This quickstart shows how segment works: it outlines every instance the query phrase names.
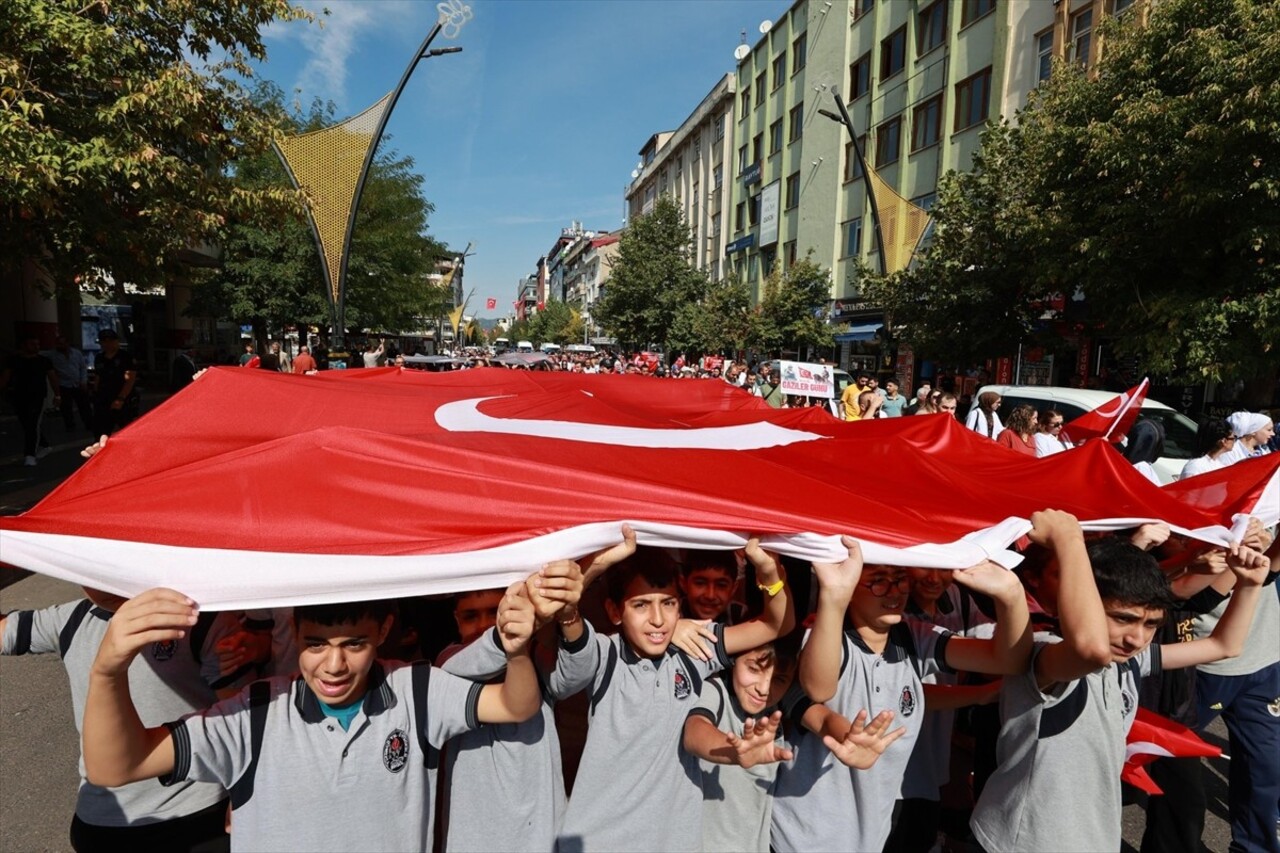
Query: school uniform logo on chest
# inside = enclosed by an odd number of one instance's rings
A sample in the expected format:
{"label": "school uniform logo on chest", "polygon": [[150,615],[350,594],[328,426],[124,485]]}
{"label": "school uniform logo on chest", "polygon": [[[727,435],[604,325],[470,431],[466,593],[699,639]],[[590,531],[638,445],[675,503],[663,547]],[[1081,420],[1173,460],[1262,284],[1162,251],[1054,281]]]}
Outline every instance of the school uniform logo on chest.
{"label": "school uniform logo on chest", "polygon": [[395,729],[385,740],[382,754],[384,765],[390,772],[395,773],[399,772],[406,766],[408,758],[408,740],[406,732],[401,729]]}
{"label": "school uniform logo on chest", "polygon": [[683,671],[677,668],[674,677],[674,697],[679,700],[685,699],[691,695],[692,689],[690,680]]}
{"label": "school uniform logo on chest", "polygon": [[1128,691],[1122,691],[1121,697],[1122,695],[1123,716],[1127,717],[1134,712],[1134,698]]}
{"label": "school uniform logo on chest", "polygon": [[156,642],[152,644],[152,658],[158,662],[168,661],[173,658],[177,650],[177,640],[174,640]]}
{"label": "school uniform logo on chest", "polygon": [[900,699],[900,712],[902,716],[911,716],[914,712],[916,708],[916,700],[912,687],[908,686],[903,688]]}

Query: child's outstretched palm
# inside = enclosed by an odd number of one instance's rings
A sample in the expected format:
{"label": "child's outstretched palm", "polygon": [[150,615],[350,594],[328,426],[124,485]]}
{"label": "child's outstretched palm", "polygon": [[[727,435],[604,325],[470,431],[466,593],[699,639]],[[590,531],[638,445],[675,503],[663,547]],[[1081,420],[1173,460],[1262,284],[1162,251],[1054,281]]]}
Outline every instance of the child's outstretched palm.
{"label": "child's outstretched palm", "polygon": [[829,735],[823,736],[823,742],[842,764],[854,769],[868,769],[873,766],[889,745],[907,732],[905,726],[889,732],[894,716],[891,711],[883,711],[867,724],[868,712],[863,710],[858,713],[844,737],[839,740]]}
{"label": "child's outstretched palm", "polygon": [[730,733],[728,737],[729,744],[736,752],[738,764],[744,768],[791,759],[792,752],[776,745],[777,732],[781,722],[781,712],[776,712],[770,716],[758,720],[750,718],[745,721],[742,737]]}

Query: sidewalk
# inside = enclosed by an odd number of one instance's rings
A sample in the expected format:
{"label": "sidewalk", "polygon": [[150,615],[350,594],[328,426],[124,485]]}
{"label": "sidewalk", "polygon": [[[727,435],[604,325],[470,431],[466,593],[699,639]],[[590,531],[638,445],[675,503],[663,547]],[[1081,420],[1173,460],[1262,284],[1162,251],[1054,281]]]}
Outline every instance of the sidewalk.
{"label": "sidewalk", "polygon": [[[6,404],[0,404],[0,514],[13,514],[27,510],[78,468],[83,461],[78,452],[98,438],[82,425],[77,410],[75,428],[68,431],[59,412],[47,412],[43,421],[43,428],[51,451],[33,467],[24,466],[22,432],[16,416]],[[172,396],[167,390],[142,389],[142,416]]]}

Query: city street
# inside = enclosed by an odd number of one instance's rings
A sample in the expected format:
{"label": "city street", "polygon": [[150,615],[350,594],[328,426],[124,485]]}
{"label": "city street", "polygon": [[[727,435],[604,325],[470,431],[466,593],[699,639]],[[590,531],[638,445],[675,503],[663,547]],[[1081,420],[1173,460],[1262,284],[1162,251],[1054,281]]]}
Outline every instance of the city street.
{"label": "city street", "polygon": [[[5,850],[39,851],[68,849],[68,828],[75,801],[77,746],[65,674],[56,655],[0,659],[0,826],[4,827]],[[49,428],[50,441],[56,449],[35,468],[23,468],[20,457],[9,456],[0,461],[0,513],[18,513],[34,504],[82,464],[77,450],[89,442],[86,432],[67,433],[57,419]],[[79,597],[78,590],[69,584],[37,575],[0,568],[0,611],[43,608]],[[1225,818],[1227,759],[1208,761],[1209,807],[1206,817],[1205,843],[1210,851],[1225,851],[1230,837]],[[1137,849],[1145,819],[1140,805],[1127,805],[1124,810],[1125,851]],[[0,417],[0,448],[11,449],[17,440],[17,425],[12,418]],[[1209,738],[1225,748],[1225,730],[1219,720],[1210,727]],[[150,409],[163,398],[158,397],[147,404]]]}

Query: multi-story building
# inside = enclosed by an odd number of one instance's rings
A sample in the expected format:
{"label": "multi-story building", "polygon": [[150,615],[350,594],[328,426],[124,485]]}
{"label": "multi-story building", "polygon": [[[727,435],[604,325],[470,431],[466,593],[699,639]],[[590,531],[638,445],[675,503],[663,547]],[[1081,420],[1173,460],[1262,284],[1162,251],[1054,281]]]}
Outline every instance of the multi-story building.
{"label": "multi-story building", "polygon": [[565,256],[565,294],[564,301],[581,313],[585,333],[590,337],[595,335],[593,322],[594,306],[603,294],[610,272],[610,264],[619,247],[619,234],[606,232],[582,238],[571,246]]}
{"label": "multi-story building", "polygon": [[722,277],[727,235],[725,220],[731,192],[728,173],[732,148],[733,107],[736,85],[734,75],[725,75],[712,89],[676,130],[659,132],[650,137],[640,151],[640,161],[626,190],[628,219],[651,211],[658,195],[670,194],[679,205],[693,233],[692,264],[699,269],[706,270],[713,280]]}

